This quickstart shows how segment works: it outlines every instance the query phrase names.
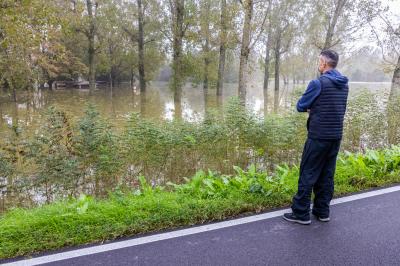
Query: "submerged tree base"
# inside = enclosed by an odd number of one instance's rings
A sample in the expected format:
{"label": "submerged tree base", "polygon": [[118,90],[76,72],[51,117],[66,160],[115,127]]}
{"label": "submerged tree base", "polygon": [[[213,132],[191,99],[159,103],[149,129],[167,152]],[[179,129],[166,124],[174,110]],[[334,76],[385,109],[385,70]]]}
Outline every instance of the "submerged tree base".
{"label": "submerged tree base", "polygon": [[[151,187],[143,177],[139,177],[140,189],[133,191],[114,191],[107,199],[99,200],[83,195],[78,199],[58,202],[31,209],[13,209],[0,218],[0,258],[7,258],[66,247],[89,243],[98,243],[124,236],[131,236],[145,233],[220,220],[237,216],[244,213],[255,213],[289,205],[292,197],[296,191],[299,167],[279,166],[273,175],[258,171],[254,165],[245,171],[235,166],[236,175],[220,175],[210,171],[206,172],[200,171],[184,184],[167,183],[171,190],[161,186]],[[400,183],[400,147],[393,146],[392,148],[378,151],[371,150],[363,154],[346,153],[340,155],[337,164],[335,180],[335,196],[361,191],[366,189]]]}

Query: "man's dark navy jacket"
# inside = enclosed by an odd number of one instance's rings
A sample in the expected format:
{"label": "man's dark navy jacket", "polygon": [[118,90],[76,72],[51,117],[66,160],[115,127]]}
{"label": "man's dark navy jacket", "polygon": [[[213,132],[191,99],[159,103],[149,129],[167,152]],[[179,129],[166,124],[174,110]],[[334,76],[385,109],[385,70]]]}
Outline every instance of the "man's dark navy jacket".
{"label": "man's dark navy jacket", "polygon": [[326,72],[317,79],[311,81],[308,86],[305,92],[299,100],[297,104],[297,110],[300,112],[306,112],[309,108],[310,112],[307,123],[308,137],[312,139],[337,140],[342,139],[343,125],[344,116],[346,109],[348,93],[348,78],[342,75],[335,68]]}

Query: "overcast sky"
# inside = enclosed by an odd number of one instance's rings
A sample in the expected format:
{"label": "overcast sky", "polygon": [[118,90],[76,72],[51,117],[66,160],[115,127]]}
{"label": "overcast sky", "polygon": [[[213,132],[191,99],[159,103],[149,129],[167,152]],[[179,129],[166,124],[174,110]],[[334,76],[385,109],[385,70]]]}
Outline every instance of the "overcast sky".
{"label": "overcast sky", "polygon": [[[351,48],[347,51],[349,55],[355,51],[365,46],[369,46],[378,47],[376,43],[375,39],[370,32],[371,30],[369,26],[366,26],[363,30],[359,32],[357,40],[352,43]],[[400,25],[400,0],[382,0],[382,4],[389,7],[390,20],[394,22],[393,25]],[[378,33],[382,38],[384,35],[382,30],[385,25],[381,19],[377,18],[372,24],[376,27]],[[381,29],[380,33],[378,29]]]}
{"label": "overcast sky", "polygon": [[392,1],[388,0],[383,0],[382,2],[385,4],[389,5],[390,8],[392,12],[396,12],[399,13],[400,11],[400,0],[396,0]]}

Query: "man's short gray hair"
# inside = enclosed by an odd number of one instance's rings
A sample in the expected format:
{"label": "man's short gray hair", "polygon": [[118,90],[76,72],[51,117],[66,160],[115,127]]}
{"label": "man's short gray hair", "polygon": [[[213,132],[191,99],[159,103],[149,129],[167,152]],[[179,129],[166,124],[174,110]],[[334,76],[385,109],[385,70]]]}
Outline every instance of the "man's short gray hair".
{"label": "man's short gray hair", "polygon": [[336,67],[339,61],[339,57],[338,53],[332,50],[328,49],[327,50],[323,50],[320,54],[322,56],[326,59],[328,65],[333,68],[337,68]]}

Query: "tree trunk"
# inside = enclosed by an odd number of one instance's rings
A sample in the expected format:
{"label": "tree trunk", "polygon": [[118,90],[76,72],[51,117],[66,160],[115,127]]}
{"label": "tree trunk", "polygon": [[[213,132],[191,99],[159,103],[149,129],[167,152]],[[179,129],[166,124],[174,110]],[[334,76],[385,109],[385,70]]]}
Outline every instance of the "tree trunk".
{"label": "tree trunk", "polygon": [[137,0],[138,8],[138,31],[139,29],[138,36],[138,42],[139,62],[139,76],[140,88],[140,92],[143,93],[146,91],[145,71],[144,60],[144,32],[143,25],[144,17],[143,12],[142,0]]}
{"label": "tree trunk", "polygon": [[395,99],[400,96],[400,55],[398,58],[397,64],[394,71],[391,84],[391,89],[389,99],[391,100]]}
{"label": "tree trunk", "polygon": [[174,100],[175,110],[174,115],[175,119],[181,119],[182,117],[181,103],[182,91],[182,81],[183,77],[182,68],[182,46],[184,31],[183,27],[184,11],[184,0],[174,0],[173,13],[174,13],[172,18],[173,20],[173,74],[172,87],[174,91]]}
{"label": "tree trunk", "polygon": [[387,113],[388,117],[388,143],[391,145],[399,144],[400,140],[400,120],[398,118],[400,111],[400,55],[398,61],[393,74],[390,93],[388,101]]}
{"label": "tree trunk", "polygon": [[[93,4],[92,0],[86,0],[88,14],[89,20],[89,29],[87,33],[87,36],[89,44],[88,52],[89,66],[89,87],[91,91],[96,87],[95,74],[95,63],[94,59],[95,55],[95,49],[94,44],[95,40],[96,28],[95,18],[95,14],[93,14]],[[95,6],[97,5],[96,3]]]}
{"label": "tree trunk", "polygon": [[90,90],[92,90],[96,87],[95,80],[95,69],[94,58],[94,54],[93,41],[91,40],[89,40],[89,50],[88,54],[89,58],[89,86]]}
{"label": "tree trunk", "polygon": [[50,79],[48,80],[49,90],[54,90],[55,88],[55,81],[52,79]]}
{"label": "tree trunk", "polygon": [[206,111],[208,107],[207,97],[208,93],[208,87],[209,79],[208,81],[209,64],[210,64],[209,59],[206,58],[204,64],[204,75],[203,88],[204,100]]}
{"label": "tree trunk", "polygon": [[147,107],[146,94],[144,93],[140,93],[140,112],[142,117],[145,118],[147,117]]}
{"label": "tree trunk", "polygon": [[224,74],[225,70],[226,49],[227,33],[226,2],[226,0],[221,0],[221,15],[220,28],[221,26],[220,35],[220,46],[218,74],[217,87],[216,91],[217,97],[221,97],[223,93]]}
{"label": "tree trunk", "polygon": [[277,113],[279,105],[279,89],[280,83],[279,85],[280,79],[280,60],[281,52],[280,54],[281,44],[281,38],[280,31],[277,37],[275,48],[275,80],[274,99],[274,112]]}
{"label": "tree trunk", "polygon": [[207,111],[208,107],[208,103],[207,99],[209,84],[209,76],[210,54],[210,49],[209,45],[210,39],[210,32],[209,26],[210,28],[210,23],[208,14],[210,13],[210,0],[205,0],[203,10],[203,16],[202,16],[205,21],[203,21],[202,29],[203,35],[205,42],[203,46],[204,65],[203,74],[204,75],[203,80],[203,88],[204,100],[205,110]]}
{"label": "tree trunk", "polygon": [[269,74],[270,56],[270,50],[272,41],[271,30],[271,28],[268,33],[268,37],[266,45],[266,51],[264,65],[264,82],[263,86],[264,102],[264,114],[265,118],[268,112],[268,90],[269,80],[270,72]]}
{"label": "tree trunk", "polygon": [[204,105],[204,110],[205,116],[208,115],[209,106],[208,95],[208,89],[203,89]]}
{"label": "tree trunk", "polygon": [[108,43],[108,49],[110,65],[109,76],[109,83],[111,90],[114,84],[114,74],[113,57],[114,50],[113,48],[113,44],[111,40],[109,38]]}
{"label": "tree trunk", "polygon": [[210,11],[210,5],[209,0],[205,0],[205,5],[203,11],[203,17],[205,20],[203,26],[202,24],[203,37],[205,41],[203,48],[204,69],[203,70],[203,88],[204,90],[208,90],[209,84],[208,85],[209,79],[209,67],[210,61],[209,54],[210,50],[209,43],[210,36],[209,31],[209,20],[208,15]]}
{"label": "tree trunk", "polygon": [[113,80],[112,73],[110,70],[109,77],[109,81],[110,89],[114,88],[113,87]]}
{"label": "tree trunk", "polygon": [[136,82],[135,75],[135,74],[133,66],[131,66],[130,73],[130,85],[133,90]]}
{"label": "tree trunk", "polygon": [[206,59],[205,58],[204,67],[204,72],[203,87],[204,93],[207,93],[209,85],[208,74],[209,65],[209,61]]}
{"label": "tree trunk", "polygon": [[13,97],[13,100],[16,104],[17,100],[17,93],[15,88],[12,89],[13,95],[12,93]]}
{"label": "tree trunk", "polygon": [[182,107],[181,103],[182,95],[181,90],[183,89],[179,88],[180,92],[178,94],[176,90],[174,94],[174,118],[175,120],[179,120],[182,119]]}
{"label": "tree trunk", "polygon": [[330,49],[333,45],[332,43],[335,29],[338,19],[341,15],[343,11],[344,7],[345,3],[346,5],[347,0],[337,0],[335,1],[336,3],[335,10],[332,18],[329,18],[329,21],[328,28],[325,40],[324,45],[322,50]]}
{"label": "tree trunk", "polygon": [[289,77],[287,75],[283,75],[283,77],[284,85],[288,85],[289,83]]}
{"label": "tree trunk", "polygon": [[250,51],[249,47],[250,43],[250,36],[251,24],[253,9],[253,0],[244,0],[243,3],[245,11],[245,16],[242,35],[242,40],[240,57],[239,76],[239,81],[238,92],[241,104],[245,105],[246,101],[246,83],[248,63],[248,59]]}

